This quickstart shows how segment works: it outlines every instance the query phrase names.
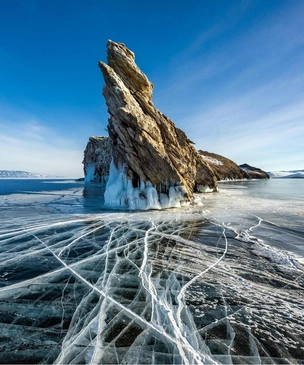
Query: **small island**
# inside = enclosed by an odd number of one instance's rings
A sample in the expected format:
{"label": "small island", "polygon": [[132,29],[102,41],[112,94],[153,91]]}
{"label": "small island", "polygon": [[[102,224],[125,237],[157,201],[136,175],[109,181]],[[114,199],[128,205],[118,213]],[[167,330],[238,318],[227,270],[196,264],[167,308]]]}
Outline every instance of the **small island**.
{"label": "small island", "polygon": [[[141,209],[158,209],[184,206],[191,201],[194,193],[217,192],[217,180],[244,179],[251,179],[251,175],[232,161],[222,156],[202,151],[197,151],[192,142],[181,129],[177,128],[169,118],[156,109],[152,101],[153,85],[135,63],[135,55],[123,44],[109,40],[107,46],[107,64],[103,62],[98,63],[105,81],[103,92],[110,116],[108,123],[109,137],[94,136],[90,138],[85,151],[84,162],[85,182],[106,183],[105,198],[105,205],[114,208]],[[269,178],[266,174],[257,176],[261,178]]]}

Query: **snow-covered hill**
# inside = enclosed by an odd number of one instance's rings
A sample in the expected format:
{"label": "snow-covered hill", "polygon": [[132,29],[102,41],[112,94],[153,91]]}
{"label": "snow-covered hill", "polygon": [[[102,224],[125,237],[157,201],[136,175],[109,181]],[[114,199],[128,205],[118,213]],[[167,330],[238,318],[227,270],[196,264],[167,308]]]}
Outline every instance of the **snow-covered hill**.
{"label": "snow-covered hill", "polygon": [[55,177],[50,175],[45,175],[37,173],[32,173],[24,171],[16,170],[0,170],[0,178],[48,178]]}
{"label": "snow-covered hill", "polygon": [[292,170],[290,171],[276,171],[268,172],[269,176],[272,178],[304,178],[304,170]]}

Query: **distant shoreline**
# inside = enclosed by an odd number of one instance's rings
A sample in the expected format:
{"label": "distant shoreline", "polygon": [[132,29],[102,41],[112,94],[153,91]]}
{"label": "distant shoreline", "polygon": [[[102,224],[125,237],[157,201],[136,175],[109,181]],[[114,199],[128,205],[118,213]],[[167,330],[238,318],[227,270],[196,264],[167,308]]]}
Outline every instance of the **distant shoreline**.
{"label": "distant shoreline", "polygon": [[84,178],[68,177],[0,177],[0,180],[70,180],[81,181],[79,182],[84,181]]}

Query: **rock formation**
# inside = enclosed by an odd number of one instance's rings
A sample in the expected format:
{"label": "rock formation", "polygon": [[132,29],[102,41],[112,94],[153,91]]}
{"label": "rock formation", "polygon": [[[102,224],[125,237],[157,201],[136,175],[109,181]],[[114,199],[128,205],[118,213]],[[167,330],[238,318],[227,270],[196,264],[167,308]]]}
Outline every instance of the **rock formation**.
{"label": "rock formation", "polygon": [[145,209],[178,206],[191,199],[193,192],[217,191],[216,177],[209,165],[198,153],[182,130],[178,129],[170,119],[156,109],[152,101],[152,95],[153,85],[135,63],[133,53],[122,44],[109,41],[107,45],[108,64],[99,61],[99,66],[104,76],[105,84],[103,91],[110,116],[108,126],[109,137],[112,143],[112,151],[113,161],[111,165],[109,180],[106,188],[105,199],[106,205]]}
{"label": "rock formation", "polygon": [[124,44],[108,41],[107,48],[107,64],[103,62],[98,63],[104,77],[105,83],[103,92],[110,116],[108,123],[109,137],[91,137],[85,151],[84,166],[86,182],[100,182],[107,183],[105,194],[105,205],[109,206],[136,209],[156,209],[172,207],[178,207],[190,201],[194,192],[211,192],[217,190],[217,180],[256,178],[269,178],[256,170],[254,175],[250,169],[240,167],[232,161],[222,156],[204,151],[197,151],[183,131],[176,127],[170,119],[156,109],[152,101],[153,86],[146,76],[136,65],[134,54]]}
{"label": "rock formation", "polygon": [[112,145],[111,141],[109,137],[102,137],[94,136],[89,138],[89,141],[84,152],[84,158],[83,162],[84,166],[85,182],[102,183],[106,183],[108,180],[111,160],[112,158]]}
{"label": "rock formation", "polygon": [[246,179],[250,179],[250,176],[235,163],[231,160],[223,156],[205,151],[199,150],[199,153],[203,158],[206,162],[208,162],[215,174],[217,180],[227,180]]}
{"label": "rock formation", "polygon": [[258,168],[251,166],[247,164],[243,164],[239,167],[244,171],[245,171],[249,178],[254,179],[269,179],[270,177],[266,172]]}

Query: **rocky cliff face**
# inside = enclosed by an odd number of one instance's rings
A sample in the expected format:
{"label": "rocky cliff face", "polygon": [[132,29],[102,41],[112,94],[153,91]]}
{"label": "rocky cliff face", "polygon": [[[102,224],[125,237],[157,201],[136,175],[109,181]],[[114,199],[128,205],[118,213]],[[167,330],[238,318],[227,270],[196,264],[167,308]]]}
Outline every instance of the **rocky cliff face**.
{"label": "rocky cliff face", "polygon": [[84,152],[84,158],[83,162],[84,166],[85,182],[102,183],[107,183],[109,176],[110,165],[112,157],[112,144],[110,138],[94,136],[90,137]]}
{"label": "rocky cliff face", "polygon": [[246,172],[250,179],[269,179],[270,177],[266,172],[258,168],[251,166],[247,164],[243,164],[239,166],[242,170]]}
{"label": "rocky cliff face", "polygon": [[110,175],[106,190],[105,199],[107,205],[121,206],[132,208],[156,208],[178,206],[191,199],[193,192],[217,191],[216,177],[209,165],[198,153],[182,130],[178,129],[170,119],[156,109],[152,101],[153,85],[135,63],[133,53],[122,44],[109,41],[107,45],[108,63],[98,62],[106,84],[103,91],[110,116],[108,126],[109,136],[112,143],[112,150],[113,162],[110,169]]}
{"label": "rocky cliff face", "polygon": [[198,151],[205,161],[208,162],[215,174],[217,180],[226,180],[247,179],[251,179],[247,172],[241,169],[236,163],[229,159],[223,156],[217,154],[199,150]]}

